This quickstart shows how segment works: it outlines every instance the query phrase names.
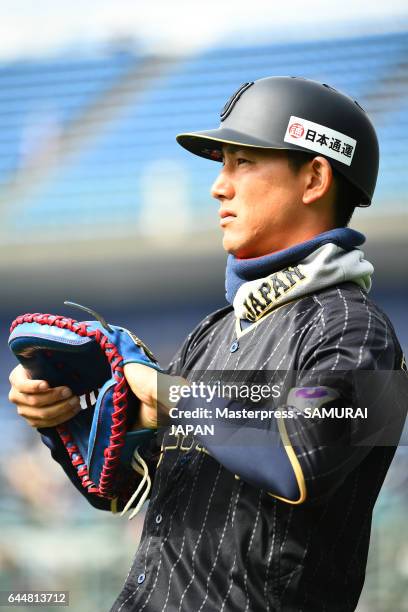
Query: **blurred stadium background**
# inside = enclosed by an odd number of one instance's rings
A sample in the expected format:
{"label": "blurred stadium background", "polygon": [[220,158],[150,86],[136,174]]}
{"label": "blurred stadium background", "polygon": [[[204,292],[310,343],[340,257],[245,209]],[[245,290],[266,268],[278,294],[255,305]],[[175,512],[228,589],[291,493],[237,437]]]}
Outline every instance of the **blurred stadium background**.
{"label": "blurred stadium background", "polygon": [[[379,181],[373,206],[356,214],[352,226],[367,233],[366,255],[376,267],[373,296],[388,313],[407,351],[408,249],[407,245],[408,141],[408,28],[376,22],[369,32],[363,20],[347,32],[347,23],[338,29],[331,23],[330,34],[303,35],[300,27],[289,42],[273,42],[276,38],[240,30],[243,35],[196,50],[172,51],[141,48],[130,39],[79,46],[30,56],[27,52],[0,61],[0,274],[2,290],[0,305],[0,352],[3,374],[0,380],[2,417],[0,433],[0,589],[69,589],[73,612],[94,612],[108,610],[123,582],[137,545],[142,519],[130,522],[90,509],[48,458],[48,452],[7,402],[8,373],[14,365],[6,344],[9,322],[23,312],[51,312],[77,316],[61,304],[65,298],[95,307],[110,320],[132,328],[149,343],[164,365],[189,330],[208,312],[224,304],[223,275],[225,260],[209,188],[216,175],[218,165],[187,154],[174,142],[176,133],[213,126],[226,99],[242,82],[270,75],[299,75],[325,82],[357,98],[377,126],[382,156]],[[401,444],[376,507],[366,584],[358,612],[408,611],[408,544],[406,536],[407,488],[407,448]]]}

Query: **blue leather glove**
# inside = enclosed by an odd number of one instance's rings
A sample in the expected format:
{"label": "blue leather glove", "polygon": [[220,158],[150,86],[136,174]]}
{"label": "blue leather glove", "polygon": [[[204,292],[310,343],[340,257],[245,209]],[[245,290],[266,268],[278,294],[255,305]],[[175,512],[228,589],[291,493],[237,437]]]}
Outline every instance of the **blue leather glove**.
{"label": "blue leather glove", "polygon": [[109,325],[95,313],[99,320],[81,322],[62,316],[35,313],[20,316],[12,323],[9,347],[33,379],[46,380],[51,387],[68,386],[81,400],[81,405],[84,409],[68,421],[55,428],[61,438],[82,483],[88,492],[110,499],[127,499],[138,478],[130,466],[134,450],[148,443],[155,434],[155,430],[139,430],[128,433],[137,417],[139,401],[133,394],[124,376],[123,366],[130,363],[139,363],[160,371],[158,363],[148,348],[126,328]]}

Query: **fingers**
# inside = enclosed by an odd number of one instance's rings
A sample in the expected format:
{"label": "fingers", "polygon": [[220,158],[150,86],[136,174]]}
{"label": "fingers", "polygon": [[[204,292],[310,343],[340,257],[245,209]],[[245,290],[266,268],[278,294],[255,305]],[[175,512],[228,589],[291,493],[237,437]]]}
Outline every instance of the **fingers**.
{"label": "fingers", "polygon": [[67,401],[59,402],[51,406],[40,408],[29,406],[22,404],[17,405],[17,411],[19,415],[26,419],[29,424],[33,427],[39,428],[54,427],[63,423],[75,416],[81,409],[78,397],[73,396]]}
{"label": "fingers", "polygon": [[30,425],[34,427],[52,427],[60,424],[68,420],[77,414],[80,409],[79,399],[73,395],[70,389],[65,387],[50,388],[46,381],[36,380],[29,379],[29,374],[20,364],[11,372],[10,377],[11,388],[9,394],[9,401],[16,405],[18,414],[27,420]]}
{"label": "fingers", "polygon": [[20,364],[12,371],[9,377],[10,382],[12,386],[17,388],[20,391],[24,393],[36,393],[45,391],[50,388],[47,382],[42,380],[32,380],[29,375],[29,372]]}
{"label": "fingers", "polygon": [[9,378],[12,386],[9,395],[10,402],[39,408],[52,405],[72,397],[72,393],[70,389],[66,387],[62,387],[50,388],[47,382],[42,380],[33,380],[29,378],[29,373],[24,369],[22,365],[18,365],[11,373]]}
{"label": "fingers", "polygon": [[24,405],[35,408],[41,408],[53,405],[59,402],[65,401],[71,398],[73,394],[69,388],[65,387],[58,387],[42,392],[25,392],[20,390],[21,388],[25,389],[25,386],[21,387],[12,386],[9,395],[9,401],[17,405]]}

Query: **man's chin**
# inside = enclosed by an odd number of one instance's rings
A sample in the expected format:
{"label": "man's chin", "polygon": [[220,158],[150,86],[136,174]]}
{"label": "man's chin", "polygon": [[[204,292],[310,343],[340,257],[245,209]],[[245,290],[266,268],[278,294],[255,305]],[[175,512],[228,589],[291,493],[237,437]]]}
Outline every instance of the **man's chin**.
{"label": "man's chin", "polygon": [[223,247],[226,252],[231,255],[239,259],[242,259],[251,257],[252,256],[247,254],[247,250],[244,247],[232,244],[228,244],[227,245],[225,241],[223,243]]}
{"label": "man's chin", "polygon": [[257,256],[256,252],[256,245],[251,246],[250,244],[246,244],[241,242],[237,240],[232,240],[231,237],[226,234],[224,234],[223,240],[222,244],[225,251],[229,254],[239,259],[245,259],[255,257]]}
{"label": "man's chin", "polygon": [[238,247],[229,241],[224,238],[223,241],[222,246],[223,244],[223,248],[228,254],[238,257],[237,253],[239,252],[239,247]]}
{"label": "man's chin", "polygon": [[243,247],[224,246],[224,250],[229,254],[234,256],[237,259],[248,259],[257,258],[263,255],[269,254],[268,251],[264,253],[253,250]]}

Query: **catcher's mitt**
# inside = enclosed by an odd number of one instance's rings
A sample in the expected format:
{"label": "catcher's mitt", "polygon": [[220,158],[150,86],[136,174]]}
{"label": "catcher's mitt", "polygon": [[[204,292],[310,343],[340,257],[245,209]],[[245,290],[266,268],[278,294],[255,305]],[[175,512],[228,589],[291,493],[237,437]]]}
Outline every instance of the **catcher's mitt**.
{"label": "catcher's mitt", "polygon": [[138,400],[133,394],[124,376],[124,365],[131,363],[140,363],[160,371],[156,360],[150,351],[139,339],[126,329],[108,325],[103,318],[90,309],[75,305],[93,314],[97,320],[80,322],[67,317],[36,313],[19,316],[11,325],[9,347],[33,379],[47,380],[51,387],[67,386],[80,398],[82,410],[74,417],[55,428],[61,439],[84,487],[88,492],[114,501],[126,502],[140,479],[134,472],[144,475],[136,493],[127,504],[124,511],[131,505],[145,483],[147,487],[133,515],[137,512],[147,495],[150,483],[147,467],[137,450],[155,435],[155,430],[129,431],[137,416]]}

